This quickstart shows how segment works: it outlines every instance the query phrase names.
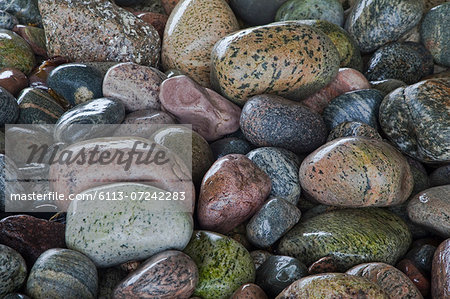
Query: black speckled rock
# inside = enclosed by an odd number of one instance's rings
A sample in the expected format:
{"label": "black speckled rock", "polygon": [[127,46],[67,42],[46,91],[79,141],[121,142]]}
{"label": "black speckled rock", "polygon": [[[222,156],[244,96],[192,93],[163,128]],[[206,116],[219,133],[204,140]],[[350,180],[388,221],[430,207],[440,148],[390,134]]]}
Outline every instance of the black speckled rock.
{"label": "black speckled rock", "polygon": [[[124,106],[120,100],[104,98],[98,98],[76,106],[62,115],[56,124],[54,134],[55,140],[63,142],[74,142],[107,135],[115,129],[115,126],[102,127],[101,125],[110,124],[120,124],[123,120],[125,116],[125,110]],[[95,125],[99,125],[99,127],[92,127]],[[88,126],[81,126],[83,125],[90,125]]]}
{"label": "black speckled rock", "polygon": [[433,74],[434,72],[434,64],[433,57],[427,48],[424,47],[421,43],[417,42],[409,41],[405,41],[404,44],[415,50],[421,56],[422,62],[422,72],[423,76],[428,76]]}
{"label": "black speckled rock", "polygon": [[260,95],[251,98],[243,108],[240,121],[241,129],[248,140],[256,146],[266,146],[281,147],[289,150],[297,154],[308,153],[312,151],[325,142],[327,134],[327,131],[323,119],[319,114],[300,104],[274,95]]}
{"label": "black speckled rock", "polygon": [[55,124],[65,111],[55,100],[51,95],[42,89],[34,88],[28,88],[23,90],[19,96],[17,101],[19,105],[19,117],[16,123],[23,124]]}
{"label": "black speckled rock", "polygon": [[204,299],[222,299],[229,298],[238,287],[245,283],[252,283],[255,279],[255,269],[252,258],[249,253],[242,245],[230,238],[216,233],[204,231],[195,231],[190,242],[187,246],[184,251],[187,254],[193,259],[197,266],[199,271],[199,282],[194,293],[195,296],[199,296]]}
{"label": "black speckled rock", "polygon": [[214,159],[216,160],[223,157],[229,154],[240,154],[245,155],[252,150],[251,144],[245,140],[235,137],[227,137],[229,138],[224,138],[217,141],[211,144],[211,149],[213,153]]}
{"label": "black speckled rock", "polygon": [[5,245],[0,244],[0,298],[11,292],[16,291],[20,288],[26,279],[27,275],[27,269],[25,261],[19,253],[13,249]]}
{"label": "black speckled rock", "polygon": [[64,64],[54,69],[50,74],[47,80],[48,87],[50,88],[59,95],[66,99],[70,104],[74,106],[95,98],[100,98],[103,96],[102,89],[103,76],[98,70],[90,66],[83,64]]}
{"label": "black speckled rock", "polygon": [[300,197],[301,189],[298,177],[298,171],[300,167],[300,160],[298,156],[287,150],[281,148],[263,147],[254,150],[248,153],[247,157],[253,162],[270,177],[272,183],[271,196],[283,198],[292,204],[296,205]]}
{"label": "black speckled rock", "polygon": [[266,202],[263,206],[250,220],[246,227],[247,237],[252,244],[259,247],[268,247],[272,245],[288,231],[299,221],[301,214],[300,210],[298,208],[282,198],[273,198]]}
{"label": "black speckled rock", "polygon": [[345,137],[364,137],[374,139],[382,140],[382,138],[377,131],[377,130],[367,124],[359,122],[355,122],[351,121],[349,122],[343,122],[335,127],[331,131],[328,136],[327,142],[331,141],[338,138]]}
{"label": "black speckled rock", "polygon": [[432,262],[434,254],[436,250],[436,246],[434,246],[430,244],[422,244],[424,245],[420,246],[414,248],[407,253],[406,258],[412,261],[416,267],[425,272],[426,273],[430,273],[432,268]]}
{"label": "black speckled rock", "polygon": [[417,50],[405,43],[391,43],[380,48],[373,54],[368,63],[368,68],[366,74],[367,79],[371,81],[378,81],[388,79],[395,79],[400,80],[408,84],[413,84],[419,81],[424,76],[429,75],[429,73],[424,73],[424,64],[429,62],[423,61],[423,58]]}
{"label": "black speckled rock", "polygon": [[274,22],[275,16],[278,9],[286,0],[230,0],[229,3],[234,12],[247,23],[250,25],[263,25]]}
{"label": "black speckled rock", "polygon": [[398,88],[385,97],[380,106],[380,110],[379,121],[384,132],[393,143],[397,147],[402,151],[420,161],[428,163],[440,163],[450,161],[450,115],[447,110],[450,105],[450,78],[426,80],[404,88]]}
{"label": "black speckled rock", "polygon": [[14,124],[16,121],[19,115],[19,107],[16,100],[13,95],[12,95],[2,87],[0,87],[0,126],[3,126],[5,124]]}
{"label": "black speckled rock", "polygon": [[385,79],[387,80],[375,81],[371,81],[370,84],[373,89],[376,89],[380,91],[385,95],[389,94],[391,92],[396,89],[400,87],[405,87],[408,85],[404,82],[399,80],[393,79]]}
{"label": "black speckled rock", "polygon": [[327,21],[342,27],[344,22],[344,11],[341,3],[337,0],[289,0],[279,8],[275,17],[275,21],[299,20],[312,19],[326,20]]}
{"label": "black speckled rock", "polygon": [[418,194],[412,198],[407,207],[409,218],[416,224],[422,225],[431,230],[446,238],[450,238],[450,185],[446,185],[444,186],[439,186],[428,189]]}
{"label": "black speckled rock", "polygon": [[378,0],[370,1],[360,0],[353,6],[345,24],[345,28],[355,39],[360,47],[361,51],[367,53],[375,50],[386,43],[398,40],[404,34],[418,24],[422,16],[424,5],[423,0]]}
{"label": "black speckled rock", "polygon": [[450,164],[439,167],[430,174],[429,181],[430,179],[430,185],[433,186],[450,185]]}
{"label": "black speckled rock", "polygon": [[211,54],[211,83],[215,90],[239,105],[243,105],[249,97],[262,94],[276,94],[296,101],[300,101],[320,90],[334,79],[338,72],[340,61],[339,53],[331,40],[321,31],[310,26],[300,24],[294,21],[285,21],[247,29],[227,36],[217,42]]}
{"label": "black speckled rock", "polygon": [[92,261],[84,255],[76,251],[60,248],[47,250],[40,256],[32,268],[29,275],[26,288],[27,292],[32,298],[39,299],[76,298],[81,298],[92,299],[96,298],[98,285],[97,269]]}
{"label": "black speckled rock", "polygon": [[18,21],[16,17],[12,15],[5,11],[1,10],[0,11],[0,28],[3,29],[12,30],[13,27],[18,24]]}
{"label": "black speckled rock", "polygon": [[421,29],[421,34],[422,42],[431,53],[435,61],[439,64],[449,67],[450,65],[450,33],[448,29],[450,26],[450,3],[448,2],[440,5],[430,10],[425,16],[422,22]]}
{"label": "black speckled rock", "polygon": [[274,297],[277,295],[292,283],[297,280],[308,275],[307,269],[305,265],[295,258],[287,256],[274,256],[269,257],[259,268],[256,273],[256,282],[269,296]]}
{"label": "black speckled rock", "polygon": [[254,250],[256,251],[251,251],[250,254],[252,258],[255,265],[256,270],[258,270],[259,267],[272,255],[270,252],[262,250]]}
{"label": "black speckled rock", "polygon": [[34,0],[4,0],[0,2],[0,9],[9,13],[15,16],[19,20],[20,24],[26,24],[31,23],[40,26],[42,25],[41,18],[38,8],[38,1]]}
{"label": "black speckled rock", "polygon": [[346,93],[335,98],[331,102],[324,110],[323,117],[326,124],[329,130],[333,129],[342,122],[351,121],[355,121],[364,123],[376,129],[379,127],[378,122],[379,107],[384,97],[381,91],[370,89],[365,90],[360,90]]}
{"label": "black speckled rock", "polygon": [[338,210],[319,215],[297,225],[282,238],[277,249],[281,254],[294,257],[308,265],[325,256],[333,256],[339,271],[344,271],[355,265],[366,262],[378,261],[393,264],[405,254],[411,243],[411,235],[405,223],[397,216],[385,210],[374,208],[367,209],[350,209]]}

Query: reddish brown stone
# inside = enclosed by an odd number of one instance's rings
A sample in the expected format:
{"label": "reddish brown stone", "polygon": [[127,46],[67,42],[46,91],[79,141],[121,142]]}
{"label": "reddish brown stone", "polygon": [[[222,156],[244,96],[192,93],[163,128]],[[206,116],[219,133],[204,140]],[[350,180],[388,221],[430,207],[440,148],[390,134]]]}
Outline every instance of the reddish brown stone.
{"label": "reddish brown stone", "polygon": [[432,298],[436,299],[445,298],[450,298],[450,238],[441,243],[434,254],[432,269]]}
{"label": "reddish brown stone", "polygon": [[28,86],[28,79],[25,74],[20,71],[20,70],[13,68],[5,68],[0,70],[0,87],[2,87],[15,96],[17,96],[20,91]]}
{"label": "reddish brown stone", "polygon": [[423,296],[425,297],[429,294],[430,288],[430,282],[425,276],[411,261],[407,259],[403,259],[398,263],[396,267],[408,276],[408,278],[412,281]]}
{"label": "reddish brown stone", "polygon": [[337,272],[337,269],[336,264],[333,258],[331,257],[323,257],[312,264],[308,269],[309,274],[311,275],[324,273],[328,273]]}
{"label": "reddish brown stone", "polygon": [[302,101],[302,103],[318,113],[322,113],[323,111],[334,98],[347,92],[364,89],[370,89],[370,84],[363,74],[356,70],[349,68],[341,68],[338,74],[333,81],[326,86],[315,94]]}
{"label": "reddish brown stone", "polygon": [[248,284],[243,285],[234,292],[231,298],[232,299],[266,299],[268,298],[264,291],[257,285],[255,284],[250,283]]}
{"label": "reddish brown stone", "polygon": [[202,181],[198,204],[198,219],[201,227],[208,230],[223,233],[227,233],[240,224],[251,217],[263,205],[271,190],[271,181],[268,175],[261,170],[250,160],[245,155],[233,154],[224,157],[216,161],[211,167],[205,175]]}
{"label": "reddish brown stone", "polygon": [[133,13],[138,17],[147,23],[151,25],[157,30],[159,35],[161,39],[162,40],[166,23],[167,23],[168,17],[167,15],[160,14],[152,12],[146,12],[142,13],[140,12],[138,13]]}
{"label": "reddish brown stone", "polygon": [[162,5],[166,13],[169,15],[180,0],[161,0]]}
{"label": "reddish brown stone", "polygon": [[31,86],[35,87],[40,86],[47,86],[47,79],[51,71],[61,64],[67,63],[69,62],[67,59],[60,56],[56,56],[49,59],[43,62],[40,66],[33,70],[29,77],[30,82]]}
{"label": "reddish brown stone", "polygon": [[128,273],[135,271],[141,264],[141,262],[139,261],[130,261],[119,265],[119,268],[124,271]]}
{"label": "reddish brown stone", "polygon": [[54,248],[65,248],[65,225],[61,223],[44,220],[27,215],[18,215],[5,218],[0,221],[0,243],[8,246],[19,252],[25,259],[29,268],[30,269],[39,256],[46,250]]}

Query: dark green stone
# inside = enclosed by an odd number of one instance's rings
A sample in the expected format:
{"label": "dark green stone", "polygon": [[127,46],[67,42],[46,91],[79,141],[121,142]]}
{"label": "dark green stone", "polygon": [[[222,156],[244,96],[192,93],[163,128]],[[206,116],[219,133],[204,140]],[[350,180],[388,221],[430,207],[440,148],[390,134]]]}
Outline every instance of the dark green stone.
{"label": "dark green stone", "polygon": [[251,144],[244,139],[246,138],[242,136],[242,139],[235,137],[231,137],[218,140],[211,144],[211,148],[215,159],[216,160],[225,156],[229,154],[240,154],[245,155],[252,150]]}
{"label": "dark green stone", "polygon": [[205,231],[195,231],[190,242],[185,249],[184,252],[192,258],[198,267],[199,273],[199,281],[193,296],[199,296],[204,299],[222,299],[229,298],[237,288],[246,283],[253,283],[255,279],[255,267],[252,258],[247,250],[239,243],[230,238],[217,233]]}
{"label": "dark green stone", "polygon": [[0,9],[9,13],[13,15],[18,19],[20,24],[26,25],[31,24],[42,26],[42,22],[38,7],[38,0],[2,0],[0,3]]}
{"label": "dark green stone", "polygon": [[243,20],[250,25],[262,25],[266,24],[271,23],[275,20],[275,15],[278,9],[286,0],[230,0],[229,3],[234,12],[238,16]]}
{"label": "dark green stone", "polygon": [[449,67],[450,67],[450,30],[448,29],[450,26],[450,2],[446,2],[430,10],[423,19],[421,26],[421,36],[422,42],[431,53],[436,63]]}
{"label": "dark green stone", "polygon": [[331,130],[343,122],[362,122],[378,130],[378,119],[379,107],[384,97],[381,91],[370,89],[365,90],[360,90],[346,93],[335,98],[331,102],[324,110],[323,117],[328,129]]}
{"label": "dark green stone", "polygon": [[332,211],[317,216],[298,224],[281,239],[278,248],[279,253],[297,258],[308,266],[322,257],[331,256],[335,259],[338,270],[342,272],[357,264],[374,261],[395,264],[400,257],[404,256],[412,241],[411,234],[403,220],[394,214],[385,210],[376,208],[366,209],[347,209]]}
{"label": "dark green stone", "polygon": [[282,291],[292,283],[297,280],[308,275],[307,267],[297,259],[287,256],[279,256],[273,255],[268,258],[259,268],[256,273],[256,284],[262,288],[269,296],[274,297],[278,295]]}
{"label": "dark green stone", "polygon": [[337,0],[289,0],[280,7],[277,12],[275,17],[275,21],[315,19],[324,20],[330,22],[339,26],[343,26],[344,20],[344,11],[341,3]]}
{"label": "dark green stone", "polygon": [[2,87],[0,87],[0,126],[3,126],[5,124],[14,124],[16,121],[19,115],[19,108],[16,100],[13,95],[12,95]]}
{"label": "dark green stone", "polygon": [[[98,98],[78,105],[63,114],[56,124],[54,134],[55,140],[68,143],[99,137],[108,136],[115,130],[117,126],[110,126],[120,124],[123,120],[125,116],[125,110],[124,106],[120,100],[105,98]],[[101,126],[103,125],[110,125],[108,126]]]}
{"label": "dark green stone", "polygon": [[55,124],[65,111],[53,98],[52,96],[45,91],[41,89],[35,88],[27,88],[21,92],[18,99],[19,109],[19,117],[16,123],[23,124]]}
{"label": "dark green stone", "polygon": [[27,42],[22,38],[18,35],[10,30],[0,29],[0,68],[15,68],[19,70],[28,75],[34,67],[35,63],[35,56]]}
{"label": "dark green stone", "polygon": [[50,74],[47,80],[47,86],[59,95],[66,99],[70,104],[74,106],[93,99],[100,98],[103,96],[102,89],[103,77],[101,72],[94,67],[83,64],[64,64],[54,69]]}

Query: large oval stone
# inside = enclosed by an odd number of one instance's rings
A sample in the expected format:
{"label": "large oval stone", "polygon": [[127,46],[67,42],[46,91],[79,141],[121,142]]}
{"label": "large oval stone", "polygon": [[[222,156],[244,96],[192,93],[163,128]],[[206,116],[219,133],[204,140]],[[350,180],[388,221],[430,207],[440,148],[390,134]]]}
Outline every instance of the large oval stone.
{"label": "large oval stone", "polygon": [[29,74],[34,66],[35,62],[35,56],[27,42],[15,33],[9,30],[4,29],[0,29],[0,68],[15,68],[21,71],[26,74]]}
{"label": "large oval stone", "polygon": [[450,3],[447,2],[435,7],[428,12],[423,19],[420,30],[422,42],[431,53],[436,63],[449,67],[450,65],[450,34],[448,28],[450,25]]}
{"label": "large oval stone", "polygon": [[231,9],[225,1],[221,0],[182,0],[175,8],[172,12],[166,24],[163,41],[161,57],[164,69],[177,69],[188,75],[198,83],[206,87],[210,87],[210,67],[211,51],[215,43],[226,35],[239,30],[239,25]]}
{"label": "large oval stone", "polygon": [[[134,183],[118,183],[93,188],[80,193],[95,199],[88,201],[73,201],[67,210],[66,241],[68,248],[79,251],[87,255],[99,267],[111,267],[128,261],[145,259],[155,254],[168,249],[183,250],[188,243],[193,230],[193,220],[190,211],[184,207],[182,201],[158,201],[151,197],[160,198],[160,192],[165,195],[166,191],[152,186]],[[141,199],[138,194],[145,194]]]}
{"label": "large oval stone", "polygon": [[245,103],[249,97],[260,94],[276,94],[294,100],[299,101],[316,92],[328,84],[337,74],[340,62],[339,53],[330,39],[322,32],[309,26],[297,23],[293,21],[286,21],[243,30],[230,35],[217,42],[212,52],[211,83],[214,88],[229,99],[241,105]]}
{"label": "large oval stone", "polygon": [[410,279],[402,272],[393,266],[383,263],[367,263],[365,264],[358,265],[348,270],[346,273],[363,277],[374,283],[378,284],[391,298],[406,299],[423,299],[422,295]]}
{"label": "large oval stone", "polygon": [[194,295],[206,299],[222,299],[229,298],[237,288],[246,283],[253,283],[255,279],[255,267],[252,259],[248,251],[239,243],[228,237],[213,232],[203,231],[195,231],[190,242],[184,251],[187,254],[194,260],[199,270],[199,282],[195,290]]}
{"label": "large oval stone", "polygon": [[73,250],[56,248],[48,250],[41,255],[36,262],[30,272],[27,282],[26,290],[29,295],[36,299],[79,298],[93,299],[96,298],[98,287],[98,281],[97,270],[94,264],[91,260],[81,253]]}
{"label": "large oval stone", "polygon": [[432,284],[431,288],[432,292],[432,298],[448,298],[450,295],[450,239],[447,239],[439,245],[434,255],[432,269]]}
{"label": "large oval stone", "polygon": [[326,256],[332,256],[335,260],[338,271],[344,271],[355,265],[367,262],[384,262],[392,265],[407,252],[412,240],[409,229],[402,219],[390,212],[376,208],[368,209],[350,209],[336,210],[321,214],[298,224],[282,238],[278,246],[278,250],[281,254],[295,257],[308,266],[319,259]]}
{"label": "large oval stone", "polygon": [[197,267],[193,260],[186,254],[175,250],[171,250],[158,253],[147,260],[115,287],[113,298],[117,299],[121,298],[125,299],[154,298],[168,299],[175,298],[189,298],[193,293],[198,282],[199,275]]}
{"label": "large oval stone", "polygon": [[415,196],[409,201],[407,209],[409,218],[415,223],[425,227],[439,234],[446,238],[450,237],[450,185],[445,185],[443,186],[434,187],[421,192]]}
{"label": "large oval stone", "polygon": [[283,98],[275,95],[258,95],[250,99],[243,108],[240,121],[241,129],[247,139],[255,145],[260,147],[265,146],[279,147],[284,148],[298,154],[308,153],[314,150],[325,142],[327,131],[324,121],[320,115],[301,104]]}
{"label": "large oval stone", "polygon": [[280,294],[276,299],[305,298],[305,299],[322,298],[358,298],[358,297],[370,299],[386,299],[390,298],[379,286],[374,283],[369,281],[364,278],[347,274],[339,273],[329,273],[325,274],[321,274],[305,277],[293,283]]}
{"label": "large oval stone", "polygon": [[380,106],[380,110],[379,121],[384,132],[393,143],[397,147],[402,151],[420,161],[428,163],[442,163],[450,161],[450,79],[448,78],[426,80],[407,87],[402,87],[395,90],[385,97]]}
{"label": "large oval stone", "polygon": [[79,62],[100,62],[104,61],[133,62],[143,65],[155,65],[159,62],[160,40],[157,30],[129,12],[106,0],[89,0],[81,2],[69,0],[56,1],[50,0],[39,0],[39,6],[45,31],[49,56],[66,56],[70,61]]}
{"label": "large oval stone", "polygon": [[303,189],[316,200],[323,204],[348,207],[387,206],[400,204],[407,200],[413,190],[413,179],[409,164],[399,151],[389,144],[379,140],[360,137],[340,138],[325,144],[309,155],[302,163],[299,173],[300,182]]}
{"label": "large oval stone", "polygon": [[270,192],[271,188],[271,182],[269,176],[260,169],[253,162],[243,155],[233,154],[224,157],[216,161],[211,167],[205,175],[202,182],[198,203],[198,219],[202,228],[209,229],[219,232],[227,233],[240,224],[252,216],[263,204]]}
{"label": "large oval stone", "polygon": [[25,262],[23,258],[18,252],[11,248],[5,245],[0,244],[0,296],[2,297],[11,292],[18,290],[22,285],[26,279],[27,275],[27,268]]}
{"label": "large oval stone", "polygon": [[356,2],[352,8],[345,25],[345,29],[355,38],[362,52],[368,53],[375,50],[386,43],[396,41],[405,33],[418,24],[422,16],[424,5],[423,0],[412,0],[408,1],[402,0],[379,0],[369,1],[361,0]]}

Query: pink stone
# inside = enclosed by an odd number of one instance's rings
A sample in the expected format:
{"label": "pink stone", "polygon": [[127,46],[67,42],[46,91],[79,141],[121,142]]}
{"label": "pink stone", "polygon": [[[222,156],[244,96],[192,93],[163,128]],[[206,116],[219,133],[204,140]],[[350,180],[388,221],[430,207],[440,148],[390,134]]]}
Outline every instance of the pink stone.
{"label": "pink stone", "polygon": [[358,71],[354,69],[348,68],[341,68],[338,74],[334,80],[322,89],[315,94],[302,101],[302,103],[318,113],[322,113],[323,111],[334,98],[347,92],[358,90],[371,88],[370,84],[363,74]]}
{"label": "pink stone", "polygon": [[211,167],[205,175],[202,181],[198,204],[198,219],[201,227],[208,230],[223,233],[227,233],[251,217],[263,205],[271,190],[271,181],[267,174],[260,169],[249,159],[246,156],[238,154],[230,154],[216,161]]}
{"label": "pink stone", "polygon": [[161,84],[159,97],[164,110],[168,111],[175,116],[180,123],[187,124],[192,124],[192,128],[208,141],[213,141],[218,139],[239,129],[239,121],[241,112],[240,108],[214,91],[201,86],[187,76],[181,75],[166,80]]}

